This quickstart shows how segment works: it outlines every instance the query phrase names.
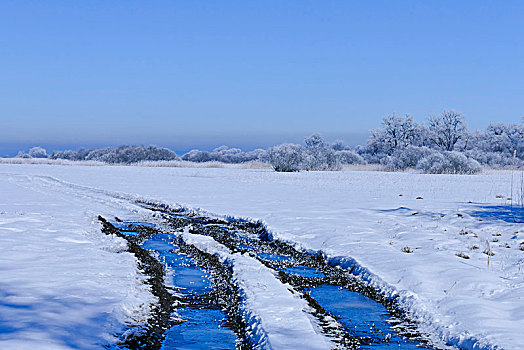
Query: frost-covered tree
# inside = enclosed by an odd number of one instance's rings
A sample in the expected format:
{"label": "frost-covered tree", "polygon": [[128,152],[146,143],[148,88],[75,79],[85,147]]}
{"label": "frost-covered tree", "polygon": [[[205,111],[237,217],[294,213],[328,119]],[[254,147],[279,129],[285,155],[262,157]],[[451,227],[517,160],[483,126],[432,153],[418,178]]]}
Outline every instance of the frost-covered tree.
{"label": "frost-covered tree", "polygon": [[302,157],[302,149],[300,145],[287,143],[272,147],[267,150],[267,155],[269,162],[277,172],[290,172],[299,171],[303,160]]}
{"label": "frost-covered tree", "polygon": [[29,151],[29,156],[33,158],[47,158],[47,153],[45,149],[41,147],[37,146],[38,147],[32,147]]}
{"label": "frost-covered tree", "polygon": [[341,140],[336,140],[331,144],[331,148],[336,151],[338,151],[351,150],[351,148]]}
{"label": "frost-covered tree", "polygon": [[461,114],[452,110],[444,111],[441,115],[430,117],[428,121],[429,127],[429,136],[434,145],[438,148],[447,151],[452,151],[459,140],[463,140],[467,133],[466,125]]}
{"label": "frost-covered tree", "polygon": [[308,170],[336,170],[339,166],[333,148],[329,147],[323,139],[320,134],[316,133],[306,138],[305,141],[306,146],[303,151],[303,169]]}
{"label": "frost-covered tree", "polygon": [[482,138],[478,147],[486,151],[499,152],[514,155],[520,158],[524,159],[524,125],[520,124],[505,124],[498,123],[494,124],[490,124],[484,134],[484,138]]}
{"label": "frost-covered tree", "polygon": [[263,149],[256,149],[252,151],[250,151],[245,153],[245,161],[259,161],[263,162],[267,161],[267,151]]}
{"label": "frost-covered tree", "polygon": [[230,148],[224,145],[213,150],[212,155],[213,160],[219,161],[225,163],[241,163],[245,161],[245,155],[240,148]]}
{"label": "frost-covered tree", "polygon": [[417,144],[419,137],[417,132],[421,127],[416,124],[411,116],[400,117],[393,114],[393,115],[384,117],[382,121],[382,128],[371,130],[371,135],[368,141],[368,150],[373,154],[382,153],[390,155],[398,148],[403,148],[409,145]]}

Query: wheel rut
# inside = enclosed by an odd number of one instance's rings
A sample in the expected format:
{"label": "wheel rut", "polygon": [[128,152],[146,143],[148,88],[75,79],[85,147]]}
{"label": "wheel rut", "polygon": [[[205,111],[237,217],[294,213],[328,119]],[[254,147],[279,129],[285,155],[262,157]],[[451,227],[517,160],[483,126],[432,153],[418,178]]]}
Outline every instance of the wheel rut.
{"label": "wheel rut", "polygon": [[[207,253],[184,241],[181,231],[186,230],[191,234],[207,236],[229,249],[232,254],[246,255],[255,259],[272,271],[279,281],[290,286],[309,306],[309,314],[321,333],[332,342],[334,348],[349,349],[397,348],[404,349],[437,349],[428,335],[421,333],[416,326],[398,306],[396,300],[387,297],[352,273],[354,269],[346,269],[330,264],[322,253],[313,254],[299,250],[290,244],[274,238],[261,223],[205,216],[193,211],[147,202],[137,202],[140,206],[154,212],[154,219],[149,222],[123,221],[117,218],[110,222],[100,216],[104,233],[118,235],[128,241],[129,251],[137,256],[140,266],[149,279],[153,293],[159,300],[158,305],[154,306],[151,321],[142,326],[142,330],[121,338],[120,348],[139,349],[173,349],[188,345],[209,343],[203,348],[239,349],[264,348],[253,335],[250,325],[241,309],[243,295],[233,277],[233,267],[223,262],[215,255]],[[204,280],[203,285],[196,283],[200,279]]]}

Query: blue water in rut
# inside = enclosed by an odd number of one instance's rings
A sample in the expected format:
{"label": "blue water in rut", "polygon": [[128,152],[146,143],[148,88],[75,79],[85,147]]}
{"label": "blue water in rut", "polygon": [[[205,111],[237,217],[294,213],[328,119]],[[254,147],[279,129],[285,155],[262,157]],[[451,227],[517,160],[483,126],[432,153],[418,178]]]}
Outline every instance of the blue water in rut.
{"label": "blue water in rut", "polygon": [[[299,263],[300,259],[290,253],[271,249],[252,238],[247,239],[243,237],[240,241],[231,240],[240,251],[246,251],[264,261],[270,262],[275,270],[281,271],[288,275],[299,276],[309,281],[316,281],[303,291],[312,298],[329,314],[337,320],[348,335],[361,341],[360,349],[425,349],[424,345],[414,340],[405,340],[394,329],[392,324],[393,316],[383,305],[364,295],[333,284],[324,273],[329,274],[324,268],[318,268]],[[189,303],[176,309],[176,313],[184,322],[171,327],[165,334],[162,350],[181,349],[234,349],[238,337],[228,324],[224,312],[208,304]],[[181,253],[179,249],[173,242],[174,236],[170,234],[156,234],[142,243],[142,248],[156,252],[160,261],[171,270],[167,285],[173,288],[174,292],[181,295],[196,296],[193,300],[213,290],[213,284],[209,277],[209,272],[196,265],[189,255]],[[137,235],[135,225],[153,226],[147,223],[132,222],[121,222],[114,225],[126,235]],[[194,222],[203,222],[201,218]],[[223,230],[228,231],[227,225]]]}
{"label": "blue water in rut", "polygon": [[361,349],[393,348],[398,349],[421,349],[420,344],[418,348],[416,342],[404,340],[395,333],[388,321],[392,317],[384,306],[370,298],[363,295],[334,285],[325,284],[309,289],[310,295],[328,312],[332,315],[343,325],[344,329],[354,337],[363,339],[368,338],[373,338],[381,342],[377,343],[361,344]]}
{"label": "blue water in rut", "polygon": [[[177,316],[184,321],[173,326],[165,332],[165,338],[161,350],[182,349],[235,349],[235,344],[237,337],[233,330],[226,324],[226,317],[221,310],[206,304],[192,303],[176,309]],[[174,288],[176,294],[191,296],[193,300],[199,300],[197,297],[209,292],[214,288],[207,271],[195,264],[190,256],[179,252],[178,247],[172,243],[174,235],[166,234],[156,234],[144,242],[140,247],[156,252],[160,261],[164,263],[170,271],[168,285]],[[133,229],[130,222],[118,223],[117,228],[127,235],[137,235],[136,231],[125,231]],[[132,224],[153,227],[151,224],[134,222]]]}
{"label": "blue water in rut", "polygon": [[[360,349],[429,349],[417,341],[404,339],[392,327],[392,316],[385,306],[370,298],[360,293],[351,291],[336,285],[327,283],[310,287],[305,290],[324,310],[335,318],[343,327],[346,332],[355,338],[361,339]],[[275,268],[290,275],[295,275],[309,279],[326,278],[325,274],[317,268],[298,264],[291,256],[275,253],[259,252],[255,255],[262,260],[275,263]],[[261,249],[253,239],[244,238],[241,243],[236,245],[239,249],[255,252]]]}

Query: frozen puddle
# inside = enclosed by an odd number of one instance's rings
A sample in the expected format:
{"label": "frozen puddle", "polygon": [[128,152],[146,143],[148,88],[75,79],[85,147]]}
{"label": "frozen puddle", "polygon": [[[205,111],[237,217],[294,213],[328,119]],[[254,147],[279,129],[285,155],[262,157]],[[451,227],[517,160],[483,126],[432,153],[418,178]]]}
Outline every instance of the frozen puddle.
{"label": "frozen puddle", "polygon": [[176,311],[185,321],[170,328],[165,335],[165,339],[161,348],[162,350],[175,349],[235,349],[236,336],[234,332],[226,327],[216,327],[224,322],[224,315],[220,310],[208,309],[204,308],[200,309],[196,308],[180,308]]}
{"label": "frozen puddle", "polygon": [[151,252],[166,268],[165,284],[180,301],[173,313],[179,319],[162,334],[161,349],[296,348],[305,343],[301,348],[317,349],[332,348],[363,349],[380,349],[384,348],[413,349],[429,348],[428,337],[417,332],[416,327],[408,322],[394,306],[394,301],[381,296],[379,292],[364,284],[349,271],[328,264],[322,255],[314,255],[299,251],[288,244],[275,240],[257,224],[204,217],[181,211],[158,210],[155,206],[154,211],[163,212],[169,233],[162,232],[154,224],[135,222],[116,222],[114,226],[131,241],[139,242],[141,247]]}
{"label": "frozen puddle", "polygon": [[[292,259],[291,257],[283,255],[277,254],[260,253],[256,255],[261,259],[271,261],[291,261]],[[240,245],[241,248],[248,247],[250,247],[246,245]]]}
{"label": "frozen puddle", "polygon": [[368,339],[368,343],[361,344],[361,349],[387,348],[402,349],[421,349],[416,342],[404,340],[396,334],[392,328],[391,321],[391,316],[386,308],[372,299],[361,294],[334,285],[324,284],[308,289],[310,296],[316,300],[323,308],[337,319],[343,326],[345,330],[355,337],[362,339]]}
{"label": "frozen puddle", "polygon": [[180,253],[179,247],[173,244],[174,235],[164,234],[156,234],[142,243],[143,248],[156,252],[159,258],[166,266],[169,272],[167,284],[174,289],[179,296],[186,302],[188,306],[176,308],[176,314],[183,321],[176,324],[167,330],[161,349],[165,350],[178,349],[235,349],[235,344],[237,337],[234,331],[228,326],[226,318],[222,311],[210,303],[207,296],[213,289],[213,284],[209,277],[208,271],[196,265],[194,260],[187,254]]}
{"label": "frozen puddle", "polygon": [[310,267],[306,266],[302,266],[298,265],[300,266],[294,266],[285,268],[281,270],[287,274],[290,274],[308,278],[324,278],[325,276],[322,272],[317,269]]}

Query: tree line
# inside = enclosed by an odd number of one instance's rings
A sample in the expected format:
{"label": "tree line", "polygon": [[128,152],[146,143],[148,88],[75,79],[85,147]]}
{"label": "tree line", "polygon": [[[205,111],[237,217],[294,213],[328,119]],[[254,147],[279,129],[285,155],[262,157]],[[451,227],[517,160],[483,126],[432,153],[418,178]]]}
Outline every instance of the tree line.
{"label": "tree line", "polygon": [[23,157],[94,161],[129,164],[145,161],[156,161],[160,160],[173,161],[240,163],[255,161],[270,163],[276,171],[323,170],[337,170],[348,164],[379,164],[390,170],[398,170],[414,168],[427,173],[477,173],[483,165],[491,167],[524,167],[524,124],[510,124],[496,123],[490,124],[485,131],[470,131],[467,127],[463,115],[450,109],[427,119],[426,123],[416,123],[410,115],[401,116],[393,115],[384,117],[379,128],[371,130],[367,143],[353,149],[340,140],[329,144],[317,133],[306,138],[303,145],[287,143],[264,149],[243,152],[240,148],[219,147],[211,151],[193,149],[180,157],[169,149],[153,146],[123,146],[116,148],[88,149],[56,151],[48,155],[43,147],[32,147],[28,154],[20,152],[18,157]]}

